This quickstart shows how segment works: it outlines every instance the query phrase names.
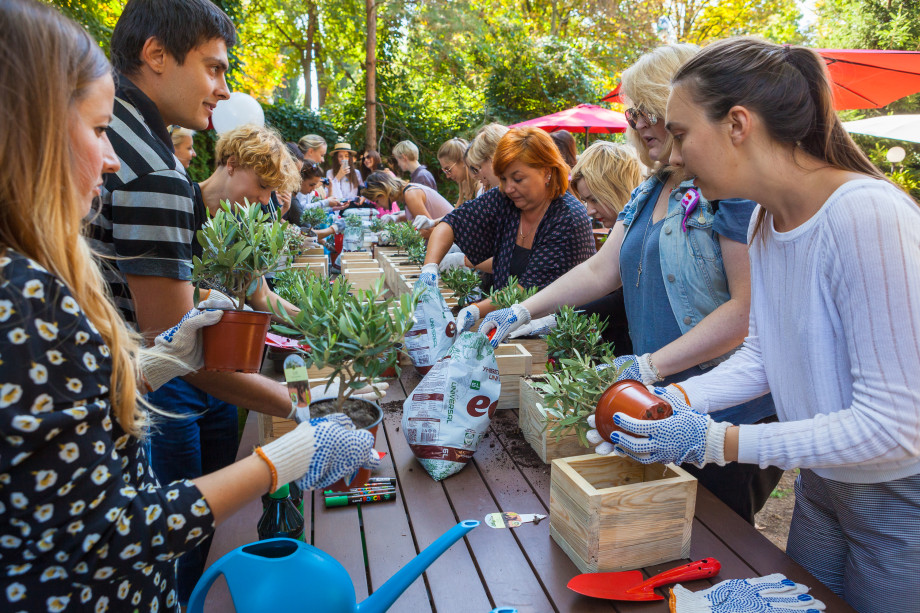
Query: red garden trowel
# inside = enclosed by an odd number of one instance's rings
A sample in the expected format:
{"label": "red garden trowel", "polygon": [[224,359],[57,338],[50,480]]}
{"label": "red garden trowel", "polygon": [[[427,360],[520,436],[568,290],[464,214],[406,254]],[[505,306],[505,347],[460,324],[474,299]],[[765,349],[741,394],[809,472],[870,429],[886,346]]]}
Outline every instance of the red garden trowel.
{"label": "red garden trowel", "polygon": [[721,564],[713,558],[706,558],[663,572],[644,581],[641,571],[608,572],[588,573],[575,576],[566,586],[578,593],[591,597],[615,600],[646,601],[664,600],[664,597],[654,592],[655,588],[670,584],[707,578],[717,575],[721,568]]}

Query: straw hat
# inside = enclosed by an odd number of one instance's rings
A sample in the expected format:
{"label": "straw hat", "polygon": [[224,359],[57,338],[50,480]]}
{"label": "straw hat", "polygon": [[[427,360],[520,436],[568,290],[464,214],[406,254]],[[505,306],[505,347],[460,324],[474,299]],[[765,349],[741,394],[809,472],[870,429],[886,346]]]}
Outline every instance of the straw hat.
{"label": "straw hat", "polygon": [[357,154],[357,152],[352,149],[350,143],[345,143],[343,142],[335,144],[331,152],[329,152],[333,154],[340,151],[344,151],[349,152],[353,154]]}

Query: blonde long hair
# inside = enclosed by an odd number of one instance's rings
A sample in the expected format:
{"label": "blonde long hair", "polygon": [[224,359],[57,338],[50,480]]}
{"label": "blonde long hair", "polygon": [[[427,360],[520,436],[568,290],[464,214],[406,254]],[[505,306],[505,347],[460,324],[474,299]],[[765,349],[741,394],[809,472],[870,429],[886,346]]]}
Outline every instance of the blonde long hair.
{"label": "blonde long hair", "polygon": [[454,166],[451,175],[454,176],[454,174],[460,167],[464,171],[465,177],[459,181],[455,180],[459,188],[458,199],[455,206],[459,206],[464,203],[475,198],[477,190],[476,187],[478,183],[470,175],[470,173],[464,162],[464,156],[469,144],[466,140],[459,138],[452,138],[442,144],[437,153],[437,158],[443,169],[446,161],[449,167]]}
{"label": "blonde long hair", "polygon": [[631,193],[642,181],[642,167],[633,147],[606,141],[598,141],[585,149],[572,171],[571,185],[579,198],[577,183],[583,179],[600,206],[612,211],[614,217],[622,210],[629,199]]}
{"label": "blonde long hair", "polygon": [[91,323],[96,327],[111,352],[112,370],[109,396],[115,417],[126,432],[141,437],[147,424],[147,413],[137,400],[137,367],[138,337],[130,332],[107,293],[100,289],[107,287],[82,231],[84,227],[82,197],[77,186],[74,154],[70,145],[68,127],[72,105],[82,97],[89,85],[112,70],[99,46],[83,29],[61,15],[56,9],[33,0],[6,0],[0,4],[0,108],[4,110],[0,124],[0,250],[12,249],[38,262],[65,283]]}

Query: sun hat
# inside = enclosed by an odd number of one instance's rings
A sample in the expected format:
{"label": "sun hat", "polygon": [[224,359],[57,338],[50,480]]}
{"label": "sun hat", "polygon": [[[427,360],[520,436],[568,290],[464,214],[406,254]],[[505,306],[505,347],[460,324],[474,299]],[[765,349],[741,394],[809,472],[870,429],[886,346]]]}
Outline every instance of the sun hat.
{"label": "sun hat", "polygon": [[333,148],[331,152],[333,154],[339,151],[345,151],[350,153],[357,154],[357,152],[351,148],[350,143],[340,142],[342,143],[336,143]]}

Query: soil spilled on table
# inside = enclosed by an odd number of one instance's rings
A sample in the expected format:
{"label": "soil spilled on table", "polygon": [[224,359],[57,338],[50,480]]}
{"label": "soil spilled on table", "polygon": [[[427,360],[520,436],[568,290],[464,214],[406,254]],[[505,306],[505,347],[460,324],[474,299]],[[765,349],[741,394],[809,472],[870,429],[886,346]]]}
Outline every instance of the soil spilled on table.
{"label": "soil spilled on table", "polygon": [[[492,419],[491,426],[495,433],[501,440],[514,463],[521,467],[534,468],[548,467],[540,458],[524,438],[518,422],[518,417],[513,411],[507,410],[496,411]],[[502,455],[500,461],[507,461],[506,456]]]}

